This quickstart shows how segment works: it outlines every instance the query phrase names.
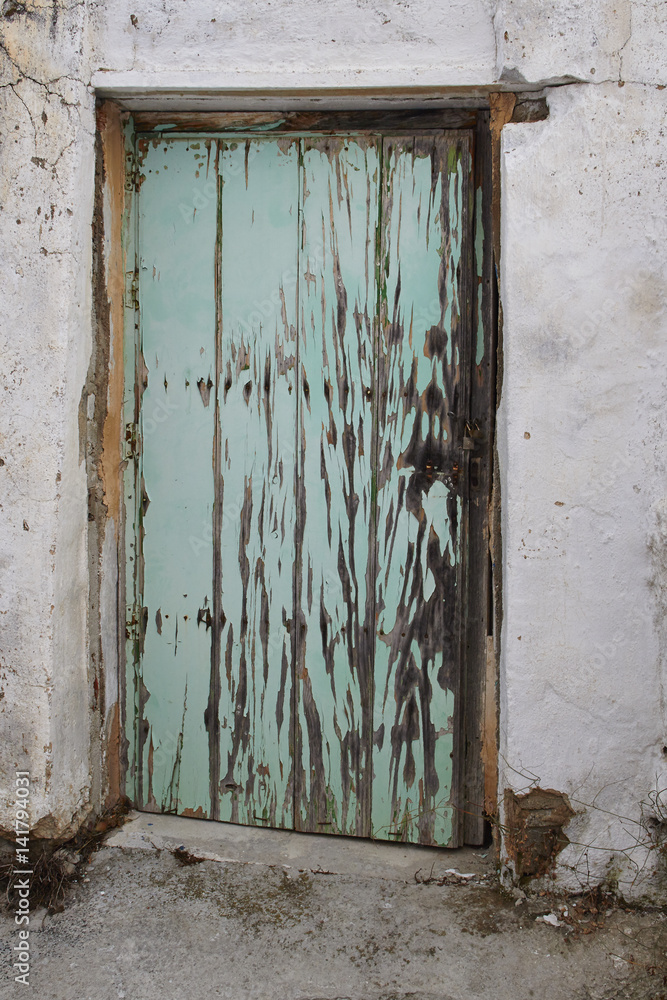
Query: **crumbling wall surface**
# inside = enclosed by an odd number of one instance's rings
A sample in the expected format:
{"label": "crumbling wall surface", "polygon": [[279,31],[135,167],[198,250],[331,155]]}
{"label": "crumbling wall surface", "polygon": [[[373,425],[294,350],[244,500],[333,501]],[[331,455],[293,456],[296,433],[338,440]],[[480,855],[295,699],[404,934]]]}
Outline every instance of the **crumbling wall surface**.
{"label": "crumbling wall surface", "polygon": [[[501,669],[501,786],[521,793],[538,786],[565,792],[576,815],[565,829],[570,843],[558,856],[555,871],[566,884],[607,877],[629,895],[651,894],[658,886],[665,857],[659,853],[662,810],[656,792],[667,787],[667,737],[664,699],[665,507],[667,492],[667,220],[667,89],[627,82],[556,88],[549,93],[550,118],[534,125],[509,125],[502,134],[502,279],[504,378],[498,425],[502,491],[504,610]],[[508,848],[508,862],[516,870],[516,858]]]}
{"label": "crumbling wall surface", "polygon": [[520,84],[527,81],[579,81],[594,84],[617,80],[659,85],[664,84],[667,61],[667,18],[663,4],[657,0],[588,0],[584,3],[568,0],[501,0],[496,7],[495,22],[499,79]]}
{"label": "crumbling wall surface", "polygon": [[91,343],[90,230],[93,183],[94,96],[81,75],[81,48],[84,35],[84,7],[80,4],[3,2],[0,20],[0,114],[2,119],[0,158],[0,380],[0,501],[2,513],[0,575],[0,828],[13,828],[15,769],[31,771],[31,814],[34,836],[53,837],[67,834],[89,807],[91,791],[90,679],[87,644],[88,575],[87,554],[87,489],[85,467],[80,461],[79,406]]}

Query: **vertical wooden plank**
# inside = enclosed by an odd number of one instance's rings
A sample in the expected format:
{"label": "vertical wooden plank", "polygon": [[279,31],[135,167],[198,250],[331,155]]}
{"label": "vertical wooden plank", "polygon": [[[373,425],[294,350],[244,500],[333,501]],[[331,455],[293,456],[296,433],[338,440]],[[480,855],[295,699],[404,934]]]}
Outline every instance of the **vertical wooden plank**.
{"label": "vertical wooden plank", "polygon": [[493,290],[492,187],[492,162],[488,112],[480,113],[475,142],[474,215],[474,283],[472,299],[473,333],[475,345],[472,369],[470,408],[472,448],[470,452],[469,483],[469,507],[468,584],[466,590],[466,638],[463,705],[465,720],[464,785],[462,791],[464,810],[464,838],[466,843],[480,845],[484,839],[486,817],[494,814],[497,779],[497,730],[495,676],[487,683],[487,651],[492,630],[490,536],[489,513],[494,422],[495,370]]}
{"label": "vertical wooden plank", "polygon": [[222,193],[221,285],[222,307],[221,378],[218,398],[221,440],[221,473],[216,500],[220,505],[220,646],[221,650],[220,749],[220,818],[250,825],[293,826],[290,741],[292,682],[292,640],[295,509],[295,462],[296,398],[295,383],[298,192],[298,141],[255,138],[224,143],[221,157]]}
{"label": "vertical wooden plank", "polygon": [[143,477],[141,503],[144,565],[142,674],[140,682],[141,732],[140,765],[142,780],[140,803],[146,809],[209,816],[208,749],[203,717],[208,697],[210,637],[201,615],[212,599],[212,530],[213,479],[212,470],[213,408],[200,390],[213,376],[215,357],[214,257],[216,234],[215,160],[209,141],[139,139],[139,160],[143,181],[139,197],[138,279],[141,307],[142,385],[140,436]]}
{"label": "vertical wooden plank", "polygon": [[493,817],[497,807],[498,763],[497,673],[493,645],[493,610],[490,509],[491,502],[496,386],[496,333],[497,329],[492,214],[492,146],[488,111],[479,114],[475,140],[475,277],[477,289],[474,317],[477,344],[474,361],[470,405],[474,435],[474,449],[470,457],[470,527],[468,607],[465,713],[466,718],[465,801],[465,842],[471,844],[482,844],[485,832],[485,817]]}
{"label": "vertical wooden plank", "polygon": [[468,133],[449,132],[437,137],[385,138],[383,152],[382,304],[379,351],[377,586],[377,640],[375,662],[373,836],[455,847],[459,824],[454,813],[457,779],[453,758],[457,753],[456,698],[459,684],[464,510],[459,485],[465,410],[466,329],[465,270],[470,146]]}
{"label": "vertical wooden plank", "polygon": [[379,154],[376,139],[322,137],[303,140],[299,310],[299,454],[298,533],[301,545],[297,575],[298,622],[296,676],[298,696],[296,825],[298,829],[370,836],[373,622],[374,441],[374,330],[377,298],[375,264]]}

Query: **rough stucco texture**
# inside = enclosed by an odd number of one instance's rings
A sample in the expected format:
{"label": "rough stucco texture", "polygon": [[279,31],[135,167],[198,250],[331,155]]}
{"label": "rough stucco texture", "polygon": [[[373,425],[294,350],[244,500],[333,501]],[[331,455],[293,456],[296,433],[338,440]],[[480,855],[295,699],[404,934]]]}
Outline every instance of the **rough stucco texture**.
{"label": "rough stucco texture", "polygon": [[87,641],[86,477],[79,459],[78,409],[91,341],[91,253],[93,96],[76,77],[82,18],[78,11],[63,14],[53,33],[45,15],[18,26],[3,20],[2,83],[3,120],[0,183],[1,352],[2,416],[0,420],[0,501],[2,505],[0,675],[0,767],[2,774],[1,826],[11,825],[14,769],[31,769],[34,835],[51,836],[60,833],[86,807],[90,786]]}
{"label": "rough stucco texture", "polygon": [[499,6],[495,19],[499,77],[510,81],[561,80],[569,78],[594,83],[623,80],[654,84],[664,83],[667,70],[667,19],[663,5],[653,0],[589,0],[585,3],[562,3],[551,0],[507,0]]}
{"label": "rough stucco texture", "polygon": [[459,82],[488,81],[495,54],[493,20],[495,5],[489,0],[449,0],[445,4],[424,0],[383,4],[356,0],[301,0],[297,3],[237,0],[200,0],[196,3],[168,4],[122,0],[112,5],[98,4],[92,25],[93,57],[100,69],[137,75],[158,70],[179,76],[214,72],[229,79],[242,73],[243,86],[256,85],[256,78],[280,75],[297,85],[316,80],[316,86],[330,86],[332,79],[358,87],[360,76],[365,84],[396,73],[413,80],[455,78]]}
{"label": "rough stucco texture", "polygon": [[[0,171],[1,365],[0,451],[0,623],[0,827],[11,824],[13,770],[29,767],[33,775],[33,818],[38,834],[64,835],[103,799],[104,785],[88,640],[100,626],[88,612],[88,501],[79,416],[92,346],[91,284],[94,157],[94,85],[109,92],[182,90],[185,107],[198,87],[221,92],[220,103],[233,106],[233,89],[273,88],[426,88],[432,97],[439,87],[521,87],[580,81],[547,89],[552,116],[544,122],[506,127],[503,140],[502,296],[504,312],[505,372],[499,427],[503,530],[504,615],[501,670],[501,785],[520,793],[537,784],[566,793],[578,814],[566,829],[570,844],[561,860],[596,877],[612,868],[633,874],[623,849],[643,838],[642,808],[660,820],[665,726],[661,682],[667,647],[664,628],[666,507],[664,416],[666,411],[664,279],[665,269],[665,5],[656,1],[541,4],[534,0],[460,2],[336,0],[335,4],[191,0],[188,4],[132,0],[111,4],[29,0],[0,6],[1,164]],[[112,613],[102,607],[103,648],[113,656]],[[93,418],[100,401],[83,399]],[[115,546],[104,540],[107,564]],[[630,860],[643,864],[641,847]]]}
{"label": "rough stucco texture", "polygon": [[[640,86],[608,84],[601,87],[566,87],[550,94],[550,120],[536,126],[510,126],[503,132],[502,293],[504,316],[504,389],[498,424],[503,496],[504,620],[502,647],[501,760],[506,763],[504,783],[517,789],[535,783],[567,792],[578,815],[567,830],[572,844],[561,862],[602,877],[612,848],[631,848],[647,834],[639,825],[641,800],[648,815],[656,779],[664,769],[663,659],[658,628],[664,581],[652,583],[657,508],[665,498],[665,416],[667,231],[661,206],[667,197],[667,94]],[[613,863],[625,867],[624,881],[637,873],[620,856]],[[642,866],[643,850],[635,846],[631,860]]]}

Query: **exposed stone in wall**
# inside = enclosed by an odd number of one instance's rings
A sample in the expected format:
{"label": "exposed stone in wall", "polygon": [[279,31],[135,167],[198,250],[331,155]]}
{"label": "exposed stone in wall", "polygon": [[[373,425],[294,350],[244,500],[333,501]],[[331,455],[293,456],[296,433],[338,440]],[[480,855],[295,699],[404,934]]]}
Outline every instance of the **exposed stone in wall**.
{"label": "exposed stone in wall", "polygon": [[569,842],[564,832],[564,828],[575,814],[566,795],[551,789],[542,789],[538,787],[523,795],[518,795],[510,789],[505,789],[505,821],[507,829],[505,843],[508,859],[512,864],[516,877],[540,877],[552,871],[556,857]]}

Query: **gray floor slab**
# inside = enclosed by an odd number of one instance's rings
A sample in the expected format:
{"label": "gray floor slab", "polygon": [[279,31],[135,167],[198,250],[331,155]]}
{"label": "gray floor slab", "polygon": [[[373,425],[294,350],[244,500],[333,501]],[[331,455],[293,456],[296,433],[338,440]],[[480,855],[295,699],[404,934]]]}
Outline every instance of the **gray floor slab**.
{"label": "gray floor slab", "polygon": [[342,874],[397,878],[414,880],[415,873],[437,876],[452,868],[464,874],[484,875],[493,871],[493,859],[489,850],[465,848],[459,850],[435,849],[410,845],[248,827],[181,817],[132,812],[127,823],[107,839],[108,846],[139,848],[183,846],[210,860],[279,866],[304,871],[322,870]]}
{"label": "gray floor slab", "polygon": [[[32,914],[30,989],[14,984],[11,964],[17,929],[8,913],[0,921],[0,998],[29,996],[42,1000],[404,1000],[652,1000],[662,995],[667,933],[663,914],[610,910],[599,928],[593,922],[575,927],[550,925],[541,918],[554,912],[555,900],[516,901],[488,882],[484,858],[470,858],[481,865],[476,877],[457,884],[417,884],[414,875],[417,860],[473,875],[472,864],[450,863],[455,854],[318,837],[314,838],[143,815],[113,834],[92,859],[72,888],[63,914]],[[172,851],[182,845],[194,854],[210,853],[223,859],[184,865]]]}

